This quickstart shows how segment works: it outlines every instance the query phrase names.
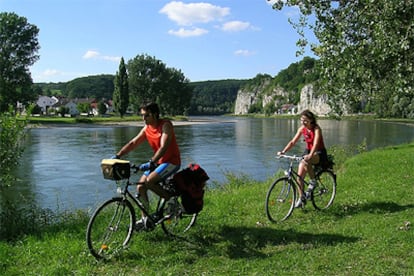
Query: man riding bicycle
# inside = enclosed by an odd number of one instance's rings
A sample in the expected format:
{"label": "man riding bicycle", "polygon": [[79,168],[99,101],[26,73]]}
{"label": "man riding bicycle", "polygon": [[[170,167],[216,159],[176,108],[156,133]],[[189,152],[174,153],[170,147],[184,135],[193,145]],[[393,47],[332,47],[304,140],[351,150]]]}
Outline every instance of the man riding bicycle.
{"label": "man riding bicycle", "polygon": [[[147,190],[149,189],[166,200],[170,199],[171,195],[159,185],[160,181],[164,180],[179,170],[181,163],[180,153],[173,126],[170,120],[160,119],[159,115],[160,111],[157,103],[151,103],[140,106],[140,113],[143,118],[145,125],[137,135],[121,148],[121,150],[116,154],[116,158],[120,158],[136,148],[146,140],[152,148],[154,153],[148,162],[141,165],[139,170],[145,170],[139,182],[144,184],[137,185],[137,191],[141,201],[148,211],[149,205]],[[142,213],[142,219],[136,223],[138,227],[140,223],[144,225],[146,219]]]}

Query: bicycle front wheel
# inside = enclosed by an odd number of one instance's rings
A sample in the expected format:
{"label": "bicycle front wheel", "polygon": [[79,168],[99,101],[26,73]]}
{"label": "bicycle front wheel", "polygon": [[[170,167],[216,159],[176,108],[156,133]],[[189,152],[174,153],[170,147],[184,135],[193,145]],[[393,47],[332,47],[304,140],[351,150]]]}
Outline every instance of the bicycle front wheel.
{"label": "bicycle front wheel", "polygon": [[109,259],[119,253],[127,245],[131,238],[135,221],[135,212],[130,202],[124,198],[118,197],[107,201],[97,208],[90,220],[87,227],[86,239],[88,248],[93,256],[98,259]]}
{"label": "bicycle front wheel", "polygon": [[315,209],[320,210],[326,209],[332,205],[336,194],[336,175],[330,170],[323,170],[316,175],[317,184],[313,191],[311,196],[312,198],[312,203]]}
{"label": "bicycle front wheel", "polygon": [[167,235],[172,236],[179,237],[185,233],[195,224],[197,219],[198,213],[190,214],[186,213],[184,209],[181,204],[180,200],[177,196],[175,203],[175,206],[171,206],[164,208],[163,213],[165,220],[162,221],[162,228]]}
{"label": "bicycle front wheel", "polygon": [[291,180],[288,179],[288,177],[283,177],[276,180],[270,187],[267,193],[265,206],[268,219],[273,222],[280,222],[286,220],[292,213],[294,208],[294,204],[296,195],[296,189]]}

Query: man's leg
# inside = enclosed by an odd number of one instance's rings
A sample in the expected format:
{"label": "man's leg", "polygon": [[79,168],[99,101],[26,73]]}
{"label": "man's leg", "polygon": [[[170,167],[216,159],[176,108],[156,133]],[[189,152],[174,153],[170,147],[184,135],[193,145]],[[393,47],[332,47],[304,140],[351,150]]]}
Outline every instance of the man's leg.
{"label": "man's leg", "polygon": [[171,196],[166,190],[162,188],[160,184],[159,184],[162,179],[161,178],[158,174],[158,173],[154,171],[147,177],[146,188],[149,189],[159,196],[165,198],[167,201]]}

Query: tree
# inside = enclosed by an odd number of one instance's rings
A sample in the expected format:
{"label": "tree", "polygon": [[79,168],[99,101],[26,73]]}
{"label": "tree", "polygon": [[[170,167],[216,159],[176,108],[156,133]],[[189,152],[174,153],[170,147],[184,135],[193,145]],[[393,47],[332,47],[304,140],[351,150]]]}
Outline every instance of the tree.
{"label": "tree", "polygon": [[39,59],[38,51],[40,47],[37,38],[39,30],[36,26],[28,23],[26,17],[21,17],[14,13],[2,12],[0,15],[0,112],[6,111],[9,106],[15,106],[17,101],[26,103],[34,99],[35,95],[31,92],[32,80],[29,68],[32,65]]}
{"label": "tree", "polygon": [[192,87],[189,86],[189,82],[181,71],[173,68],[167,68],[164,92],[160,98],[161,103],[160,105],[164,112],[171,115],[183,115],[187,114],[190,107],[191,100],[192,94]]}
{"label": "tree", "polygon": [[183,114],[189,107],[191,99],[191,87],[189,87],[189,82],[181,71],[173,68],[169,68],[161,61],[147,55],[139,55],[129,61],[127,65],[128,72],[130,99],[137,111],[141,103],[148,102],[155,102],[159,103],[162,113],[173,115],[179,114]]}
{"label": "tree", "polygon": [[299,6],[302,15],[300,19],[293,24],[300,36],[298,43],[301,48],[309,46],[304,30],[309,27],[314,33],[319,42],[310,46],[313,51],[320,59],[321,74],[319,84],[320,88],[328,93],[334,107],[339,111],[342,104],[346,103],[352,112],[363,111],[369,106],[380,116],[408,117],[414,114],[411,103],[414,99],[413,73],[414,61],[414,1],[364,0],[338,0],[334,1],[306,0],[279,0],[272,6],[276,9],[281,9],[285,6]]}
{"label": "tree", "polygon": [[90,103],[87,102],[77,103],[77,108],[80,113],[88,113],[89,115],[90,111]]}
{"label": "tree", "polygon": [[129,103],[128,77],[126,68],[124,60],[122,56],[119,67],[119,71],[116,74],[114,81],[114,89],[113,98],[115,109],[115,111],[119,113],[122,118],[125,113],[126,113]]}
{"label": "tree", "polygon": [[249,80],[242,80],[229,79],[225,80],[196,82],[191,82],[190,85],[193,88],[189,113],[196,115],[212,115],[230,113],[234,112],[234,106],[239,89]]}
{"label": "tree", "polygon": [[69,107],[64,106],[60,106],[62,107],[59,107],[58,114],[62,115],[60,116],[62,117],[66,117],[64,116],[70,112],[70,111]]}
{"label": "tree", "polygon": [[12,115],[12,109],[11,111],[0,114],[0,187],[11,185],[13,182],[13,178],[11,173],[13,168],[17,166],[20,157],[23,151],[23,145],[22,141],[24,137],[26,123],[27,121]]}
{"label": "tree", "polygon": [[101,116],[102,115],[106,114],[107,110],[107,106],[106,105],[104,102],[105,101],[100,101],[98,104],[98,112]]}

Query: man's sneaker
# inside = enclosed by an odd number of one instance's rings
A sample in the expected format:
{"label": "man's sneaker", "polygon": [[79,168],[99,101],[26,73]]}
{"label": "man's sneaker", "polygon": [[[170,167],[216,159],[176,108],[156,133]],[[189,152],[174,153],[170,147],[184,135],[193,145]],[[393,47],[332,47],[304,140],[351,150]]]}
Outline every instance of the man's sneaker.
{"label": "man's sneaker", "polygon": [[300,198],[296,201],[296,202],[294,207],[297,208],[301,208],[305,207],[306,203],[306,199],[302,197]]}

